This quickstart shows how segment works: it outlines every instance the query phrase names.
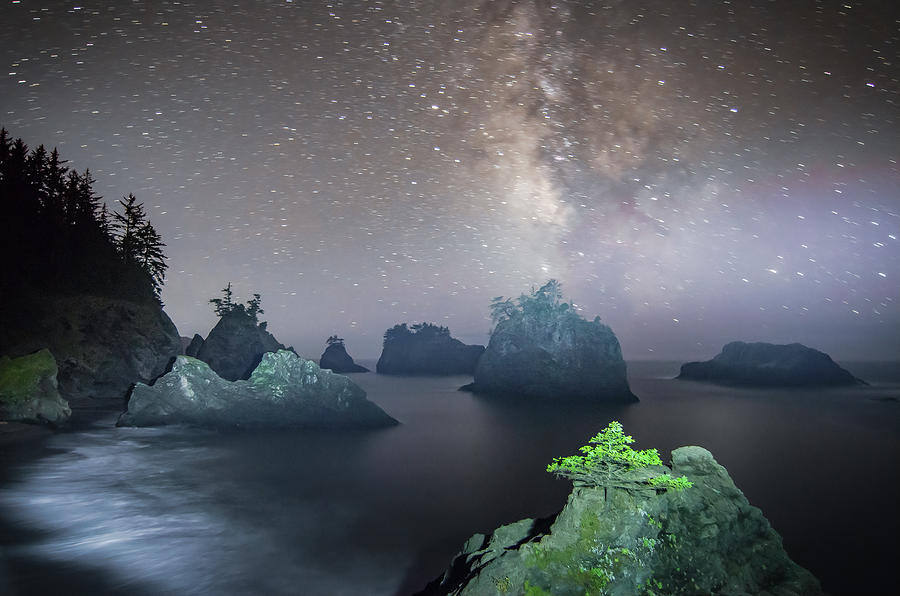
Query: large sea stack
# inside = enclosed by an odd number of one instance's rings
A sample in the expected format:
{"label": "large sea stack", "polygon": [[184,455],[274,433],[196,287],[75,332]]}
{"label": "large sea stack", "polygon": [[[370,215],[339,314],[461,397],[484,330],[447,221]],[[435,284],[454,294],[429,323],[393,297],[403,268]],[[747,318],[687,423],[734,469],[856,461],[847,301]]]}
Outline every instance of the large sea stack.
{"label": "large sea stack", "polygon": [[627,403],[637,401],[628,384],[625,363],[618,340],[612,330],[597,318],[587,322],[567,304],[562,302],[559,284],[552,280],[529,296],[522,295],[516,304],[509,300],[496,299],[492,308],[496,323],[487,348],[476,366],[473,383],[462,388],[481,394],[554,400],[572,399]]}
{"label": "large sea stack", "polygon": [[705,448],[681,447],[672,453],[671,476],[686,476],[694,485],[684,490],[663,492],[590,487],[574,488],[563,511],[548,520],[522,520],[470,538],[444,574],[426,587],[420,596],[458,595],[477,596],[488,594],[576,596],[587,594],[633,595],[642,594],[685,594],[815,596],[822,594],[817,578],[788,558],[781,539],[757,507],[752,507],[725,470]]}
{"label": "large sea stack", "polygon": [[468,345],[452,337],[448,328],[428,323],[415,324],[409,327],[404,323],[395,326],[385,332],[382,353],[377,363],[376,371],[381,374],[406,375],[461,375],[472,374],[478,360],[485,348],[480,345]]}
{"label": "large sea stack", "polygon": [[138,383],[132,391],[127,410],[119,419],[119,426],[155,426],[171,424],[185,424],[218,428],[276,428],[281,427],[370,428],[394,425],[398,422],[367,398],[364,390],[347,378],[319,368],[313,361],[303,359],[290,351],[266,352],[248,380],[228,381],[219,377],[205,362],[186,356],[178,356],[170,371],[150,385]]}
{"label": "large sea stack", "polygon": [[787,344],[747,343],[738,341],[725,345],[720,353],[711,360],[703,362],[692,362],[682,365],[678,379],[705,381],[728,385],[767,387],[813,387],[854,385],[864,383],[834,362],[829,355],[798,343]]}

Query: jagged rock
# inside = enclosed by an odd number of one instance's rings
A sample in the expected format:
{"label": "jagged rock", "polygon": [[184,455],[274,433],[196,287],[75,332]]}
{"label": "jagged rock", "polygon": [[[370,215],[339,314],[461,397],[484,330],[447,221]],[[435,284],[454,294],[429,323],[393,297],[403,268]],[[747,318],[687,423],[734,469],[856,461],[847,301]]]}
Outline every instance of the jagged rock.
{"label": "jagged rock", "polygon": [[198,334],[194,334],[193,339],[192,337],[185,347],[184,354],[192,357],[196,357],[204,343],[204,339]]}
{"label": "jagged rock", "polygon": [[404,323],[387,330],[384,337],[383,350],[376,366],[376,371],[381,374],[408,375],[439,375],[472,374],[479,357],[484,351],[484,346],[464,344],[450,335],[449,329],[426,323],[413,325],[411,329]]}
{"label": "jagged rock", "polygon": [[807,571],[794,563],[783,549],[782,542],[758,508],[751,506],[723,467],[718,464],[707,450],[699,447],[683,447],[672,452],[672,475],[686,475],[695,485],[689,489],[658,494],[654,490],[628,491],[622,489],[576,488],[570,495],[566,507],[552,519],[524,520],[499,528],[487,536],[477,534],[470,539],[442,577],[433,581],[419,594],[423,596],[487,594],[581,596],[587,593],[620,596],[649,593],[662,594],[768,595],[799,596],[822,594],[819,582]]}
{"label": "jagged rock", "polygon": [[67,420],[72,413],[66,400],[61,397],[58,391],[57,376],[58,370],[56,361],[48,349],[43,349],[32,354],[12,359],[6,356],[0,357],[0,420],[39,423],[61,424]]}
{"label": "jagged rock", "polygon": [[859,384],[863,382],[838,365],[826,354],[798,343],[783,344],[733,342],[724,346],[721,352],[711,360],[703,362],[692,362],[682,365],[678,378],[735,385],[756,386],[834,386]]}
{"label": "jagged rock", "polygon": [[15,357],[47,347],[55,357],[58,365],[58,384],[60,394],[68,400],[85,397],[102,398],[124,398],[133,382],[148,382],[164,372],[171,360],[180,352],[181,346],[177,328],[155,300],[135,301],[118,298],[85,295],[51,296],[36,296],[17,305],[19,317],[6,319],[0,329],[0,353]]}
{"label": "jagged rock", "polygon": [[395,425],[396,421],[375,404],[366,399],[366,392],[346,377],[319,368],[313,361],[303,359],[290,351],[266,352],[248,380],[228,381],[221,378],[204,362],[187,356],[178,356],[169,372],[157,379],[153,385],[137,384],[132,391],[127,410],[119,419],[119,426],[154,426],[180,423],[210,427],[333,427],[368,428]]}
{"label": "jagged rock", "polygon": [[196,357],[205,362],[222,378],[231,381],[247,379],[260,362],[264,354],[285,349],[284,345],[277,341],[273,335],[267,331],[265,322],[257,324],[256,319],[241,311],[235,311],[221,317],[197,352]]}
{"label": "jagged rock", "polygon": [[559,298],[559,285],[552,281],[530,296],[520,296],[518,308],[509,301],[494,304],[505,309],[495,327],[487,348],[479,360],[474,373],[474,383],[460,388],[482,394],[555,400],[572,399],[611,402],[637,402],[628,384],[625,363],[618,340],[612,330],[597,317],[591,322],[585,320]]}
{"label": "jagged rock", "polygon": [[366,372],[370,370],[355,363],[352,358],[347,352],[344,344],[341,340],[328,345],[320,359],[319,366],[324,369],[329,369],[338,374]]}

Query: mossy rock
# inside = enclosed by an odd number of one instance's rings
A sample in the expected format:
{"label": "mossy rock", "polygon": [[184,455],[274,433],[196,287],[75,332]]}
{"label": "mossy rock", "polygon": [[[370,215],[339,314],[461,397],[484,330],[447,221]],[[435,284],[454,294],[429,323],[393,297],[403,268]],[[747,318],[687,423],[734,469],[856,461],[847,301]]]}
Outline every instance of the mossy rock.
{"label": "mossy rock", "polygon": [[58,424],[68,419],[71,413],[68,403],[59,395],[57,383],[58,370],[56,360],[48,349],[43,349],[31,354],[13,359],[6,356],[0,357],[0,416],[3,420]]}

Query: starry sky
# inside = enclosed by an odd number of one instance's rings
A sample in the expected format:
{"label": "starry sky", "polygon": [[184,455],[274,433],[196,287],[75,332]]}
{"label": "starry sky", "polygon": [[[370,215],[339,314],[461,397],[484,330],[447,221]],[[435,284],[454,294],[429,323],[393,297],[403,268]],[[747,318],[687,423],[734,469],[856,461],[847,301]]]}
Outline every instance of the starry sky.
{"label": "starry sky", "polygon": [[729,340],[803,342],[842,359],[900,359],[900,9],[893,1],[724,0],[496,1],[459,0],[339,1],[284,0],[122,1],[2,0],[0,11],[0,124],[31,145],[56,146],[72,167],[93,171],[96,191],[110,203],[133,191],[168,245],[169,269],[162,300],[182,335],[206,334],[216,321],[208,302],[229,280],[243,301],[260,292],[270,332],[308,357],[319,357],[326,337],[337,332],[355,357],[378,357],[383,330],[397,322],[426,320],[446,325],[463,341],[487,343],[491,297],[519,295],[553,277],[587,318],[599,315],[618,335],[627,359],[709,359]]}

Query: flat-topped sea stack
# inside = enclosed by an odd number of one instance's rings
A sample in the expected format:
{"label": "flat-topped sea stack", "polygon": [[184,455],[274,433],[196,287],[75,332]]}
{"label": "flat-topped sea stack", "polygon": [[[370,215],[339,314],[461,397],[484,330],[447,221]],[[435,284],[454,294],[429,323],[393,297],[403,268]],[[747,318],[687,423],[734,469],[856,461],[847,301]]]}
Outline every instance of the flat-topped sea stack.
{"label": "flat-topped sea stack", "polygon": [[330,336],[327,341],[327,348],[320,357],[319,366],[323,369],[329,369],[338,374],[370,372],[368,369],[355,363],[353,359],[347,352],[344,344],[344,340],[335,336]]}
{"label": "flat-topped sea stack", "polygon": [[798,343],[786,344],[774,344],[761,342],[749,343],[737,341],[725,345],[720,353],[711,360],[703,362],[690,362],[682,365],[678,379],[712,382],[717,384],[762,387],[816,387],[856,385],[865,383],[835,363],[829,355]]}
{"label": "flat-topped sea stack", "polygon": [[460,389],[482,394],[548,400],[585,400],[601,402],[625,403],[638,401],[630,389],[626,375],[626,367],[617,338],[611,329],[597,318],[588,322],[562,301],[559,284],[552,280],[540,289],[520,298],[517,305],[510,300],[495,299],[492,308],[495,324],[487,349],[479,360],[474,373],[474,382]]}
{"label": "flat-topped sea stack", "polygon": [[395,326],[385,332],[384,337],[383,350],[376,367],[376,373],[398,375],[453,375],[472,374],[478,360],[485,348],[480,345],[468,345],[452,337],[448,328],[427,323],[416,324],[409,327],[404,323]]}
{"label": "flat-topped sea stack", "polygon": [[266,352],[248,380],[228,381],[218,376],[206,363],[188,356],[178,356],[169,372],[157,379],[152,385],[136,384],[131,393],[127,410],[118,421],[119,426],[157,426],[171,424],[184,424],[217,428],[273,428],[294,427],[317,428],[371,428],[395,425],[397,421],[368,399],[364,390],[344,376],[321,369],[312,361],[301,358],[291,351]]}

